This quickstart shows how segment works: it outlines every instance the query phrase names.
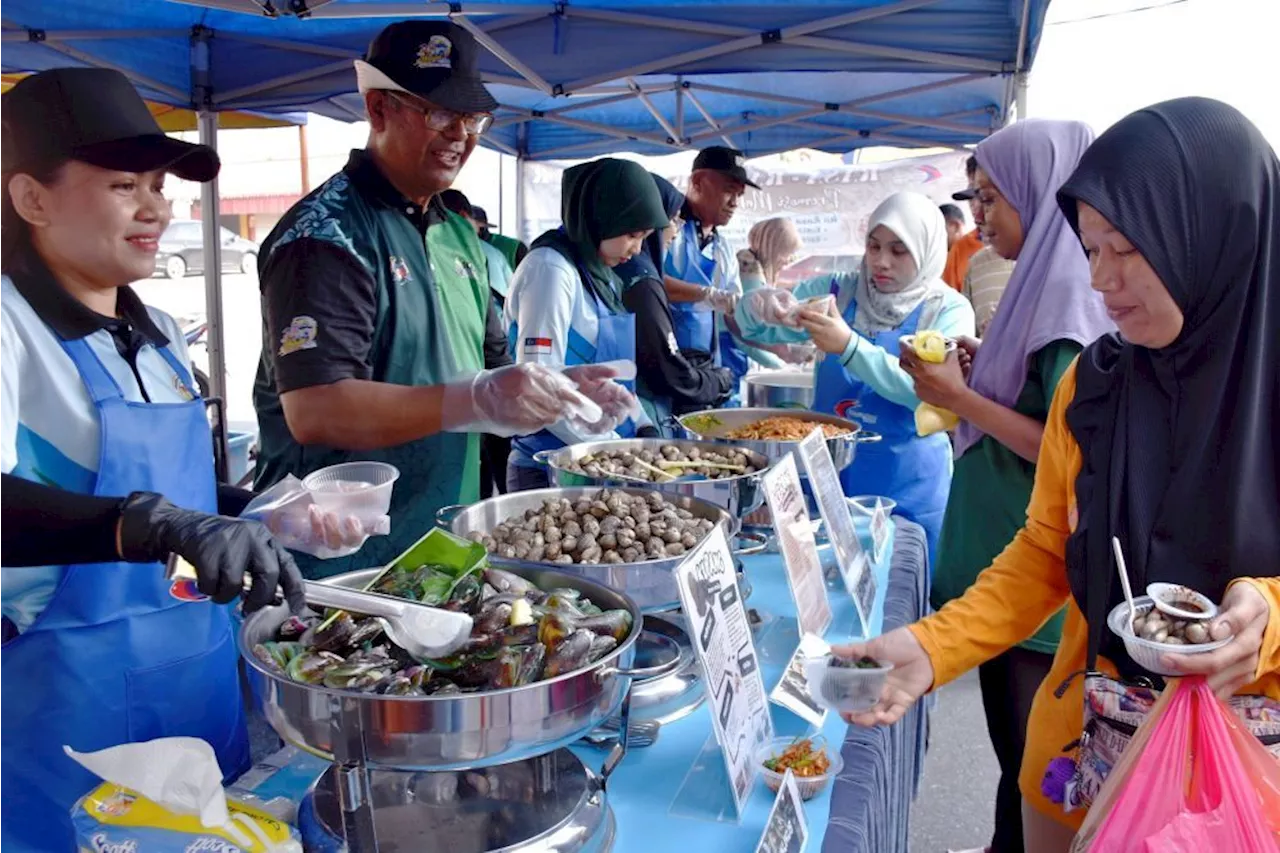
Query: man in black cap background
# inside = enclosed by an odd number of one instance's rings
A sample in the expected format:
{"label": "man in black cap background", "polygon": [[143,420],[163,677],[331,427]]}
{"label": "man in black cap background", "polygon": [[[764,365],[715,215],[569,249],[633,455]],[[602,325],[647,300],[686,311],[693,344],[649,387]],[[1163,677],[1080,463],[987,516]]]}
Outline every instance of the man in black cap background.
{"label": "man in black cap background", "polygon": [[263,354],[253,394],[261,431],[255,483],[259,488],[333,464],[368,459],[390,462],[401,472],[391,500],[391,535],[371,538],[355,556],[323,561],[299,559],[305,575],[316,577],[390,561],[435,525],[435,512],[444,506],[478,500],[481,433],[509,435],[534,431],[560,419],[564,407],[562,379],[547,368],[518,365],[485,372],[485,346],[505,348],[505,335],[493,311],[482,248],[472,224],[446,210],[437,195],[449,187],[489,126],[497,103],[481,82],[475,38],[453,23],[413,20],[386,26],[354,68],[371,127],[367,148],[353,152],[345,168],[293,207],[265,240],[259,260],[264,324]]}
{"label": "man in black cap background", "polygon": [[744,153],[724,146],[713,146],[700,151],[694,162],[685,204],[681,212],[682,223],[666,254],[666,288],[673,312],[676,340],[682,352],[694,363],[704,363],[710,360],[731,370],[738,381],[747,371],[749,360],[725,323],[742,291],[736,254],[718,229],[731,221],[748,187],[759,189],[746,173]]}
{"label": "man in black cap background", "polygon": [[988,244],[982,234],[984,219],[976,185],[977,160],[971,155],[965,163],[969,187],[952,195],[956,201],[968,201],[975,227],[971,235],[981,241],[981,247],[969,256],[967,266],[961,277],[961,293],[969,299],[975,311],[977,338],[982,337],[994,316],[1013,270],[1015,262],[1003,258]]}

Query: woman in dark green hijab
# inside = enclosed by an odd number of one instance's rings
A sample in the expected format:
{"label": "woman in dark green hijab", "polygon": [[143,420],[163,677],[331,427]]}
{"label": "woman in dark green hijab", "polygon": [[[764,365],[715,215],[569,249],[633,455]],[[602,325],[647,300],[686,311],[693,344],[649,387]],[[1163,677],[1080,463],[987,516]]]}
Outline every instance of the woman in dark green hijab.
{"label": "woman in dark green hijab", "polygon": [[[634,162],[605,158],[567,169],[562,179],[562,227],[548,232],[536,240],[514,276],[506,306],[506,317],[515,361],[568,366],[636,359],[635,317],[623,306],[621,282],[612,269],[643,250],[646,237],[670,221],[650,173]],[[645,416],[639,415],[616,426],[611,417],[589,429],[564,420],[535,435],[515,439],[508,467],[508,487],[511,492],[549,486],[548,470],[534,459],[537,452],[589,441],[658,433]]]}

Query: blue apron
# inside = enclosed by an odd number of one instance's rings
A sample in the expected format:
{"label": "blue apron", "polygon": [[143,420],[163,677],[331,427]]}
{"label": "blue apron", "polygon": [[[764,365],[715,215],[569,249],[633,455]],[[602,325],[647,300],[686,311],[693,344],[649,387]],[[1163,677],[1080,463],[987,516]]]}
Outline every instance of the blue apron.
{"label": "blue apron", "polygon": [[[249,746],[238,679],[238,655],[228,607],[214,605],[188,582],[165,580],[162,565],[121,563],[69,565],[48,606],[27,630],[3,646],[0,662],[3,690],[2,718],[3,850],[74,850],[69,812],[76,800],[101,781],[63,753],[63,744],[82,752],[173,735],[203,738],[214,748],[226,779],[233,779],[249,767]],[[154,491],[185,508],[216,513],[216,487],[209,429],[203,402],[195,395],[188,373],[166,347],[158,349],[194,398],[185,403],[130,403],[84,339],[61,344],[77,367],[98,413],[101,438],[95,496],[125,496],[134,491]]]}
{"label": "blue apron", "polygon": [[[617,360],[636,361],[635,314],[613,314],[585,283],[587,274],[579,265],[578,273],[582,281],[582,291],[593,303],[597,320],[597,337],[594,347],[570,329],[565,361],[567,366],[602,363]],[[549,430],[543,430],[538,433],[513,439],[509,464],[517,467],[543,469],[533,459],[533,455],[541,450],[560,449],[566,445]],[[615,430],[623,438],[635,437],[636,424],[629,418]],[[519,337],[519,330],[513,325],[510,334],[510,344],[514,353]],[[634,393],[636,383],[628,381],[622,384]]]}
{"label": "blue apron", "polygon": [[[945,432],[921,438],[916,431],[913,410],[887,400],[842,365],[838,355],[828,355],[818,364],[814,410],[850,419],[883,437],[881,442],[860,444],[854,462],[840,474],[845,495],[876,494],[892,498],[899,504],[895,512],[925,527],[932,566],[950,487],[952,471],[950,440]],[[900,327],[876,334],[871,341],[893,355],[899,354],[898,337],[915,333],[923,310],[922,302]],[[851,300],[843,316],[851,326],[856,312],[856,301]]]}

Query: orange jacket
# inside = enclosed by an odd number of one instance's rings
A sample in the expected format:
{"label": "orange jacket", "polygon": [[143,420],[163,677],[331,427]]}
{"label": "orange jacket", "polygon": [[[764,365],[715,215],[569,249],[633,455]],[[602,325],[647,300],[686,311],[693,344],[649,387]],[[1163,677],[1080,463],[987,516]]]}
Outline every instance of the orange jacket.
{"label": "orange jacket", "polygon": [[945,282],[958,292],[962,291],[964,281],[968,268],[970,258],[983,246],[976,229],[957,239],[948,251],[947,258],[942,277]]}
{"label": "orange jacket", "polygon": [[[1036,694],[1030,715],[1019,786],[1025,800],[1043,814],[1078,829],[1085,815],[1081,809],[1068,814],[1041,794],[1040,783],[1048,763],[1080,736],[1083,724],[1083,678],[1075,678],[1061,699],[1054,697],[1054,690],[1086,666],[1087,624],[1069,589],[1064,558],[1066,539],[1077,523],[1074,484],[1082,464],[1082,453],[1066,426],[1065,412],[1076,391],[1076,367],[1074,363],[1059,382],[1044,431],[1026,524],[995,561],[962,596],[910,628],[928,654],[935,673],[935,689],[1025,639],[1066,604],[1067,610],[1062,638],[1048,676]],[[1271,616],[1264,635],[1256,681],[1239,692],[1280,699],[1280,578],[1234,580],[1254,585],[1269,601]],[[1100,657],[1097,669],[1115,676],[1115,665]]]}

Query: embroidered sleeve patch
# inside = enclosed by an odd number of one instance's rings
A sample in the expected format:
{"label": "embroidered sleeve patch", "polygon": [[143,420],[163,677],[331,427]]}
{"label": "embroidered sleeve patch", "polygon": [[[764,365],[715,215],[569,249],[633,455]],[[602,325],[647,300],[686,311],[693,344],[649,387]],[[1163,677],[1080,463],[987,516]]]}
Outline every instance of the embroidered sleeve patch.
{"label": "embroidered sleeve patch", "polygon": [[301,350],[317,348],[318,326],[313,317],[303,315],[295,317],[282,334],[278,355],[282,357]]}
{"label": "embroidered sleeve patch", "polygon": [[539,337],[528,337],[524,339],[524,350],[526,354],[552,354],[553,341],[549,338]]}

